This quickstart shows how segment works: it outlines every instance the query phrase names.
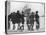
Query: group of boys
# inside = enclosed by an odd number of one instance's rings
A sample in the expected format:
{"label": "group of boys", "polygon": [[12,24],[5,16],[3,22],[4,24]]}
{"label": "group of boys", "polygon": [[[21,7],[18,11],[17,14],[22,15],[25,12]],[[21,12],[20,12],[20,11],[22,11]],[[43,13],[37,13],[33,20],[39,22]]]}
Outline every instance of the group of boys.
{"label": "group of boys", "polygon": [[[14,12],[8,15],[8,29],[10,29],[10,22],[9,24],[10,18],[13,24],[13,29],[14,31],[15,27],[16,22],[18,25],[18,30],[25,30],[24,29],[24,19],[25,21],[24,17],[25,17],[23,10],[21,15],[19,12],[19,9],[16,14],[15,12]],[[29,14],[27,17],[28,19],[26,25],[27,23],[27,25],[29,31],[31,27],[31,31],[32,29],[33,31],[34,21],[36,21],[37,24],[36,29],[39,29],[39,17],[38,12],[37,10],[35,16],[33,11],[30,16]],[[20,28],[20,24],[22,21],[22,26]],[[35,20],[34,19],[35,17]],[[21,29],[21,28],[22,28],[23,29]]]}

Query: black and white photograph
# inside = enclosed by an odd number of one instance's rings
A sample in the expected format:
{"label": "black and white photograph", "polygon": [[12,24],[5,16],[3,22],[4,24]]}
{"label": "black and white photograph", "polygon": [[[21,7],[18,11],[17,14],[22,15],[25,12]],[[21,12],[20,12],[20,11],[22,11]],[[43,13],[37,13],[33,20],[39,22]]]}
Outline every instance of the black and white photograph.
{"label": "black and white photograph", "polygon": [[6,12],[5,16],[7,20],[6,21],[6,27],[7,31],[6,29],[7,33],[24,33],[28,32],[32,33],[39,32],[44,32],[45,30],[45,3],[35,2],[27,2],[21,1],[23,2],[19,1],[10,1],[12,2],[6,1],[5,5],[6,3],[5,8],[5,12],[6,10],[5,14]]}

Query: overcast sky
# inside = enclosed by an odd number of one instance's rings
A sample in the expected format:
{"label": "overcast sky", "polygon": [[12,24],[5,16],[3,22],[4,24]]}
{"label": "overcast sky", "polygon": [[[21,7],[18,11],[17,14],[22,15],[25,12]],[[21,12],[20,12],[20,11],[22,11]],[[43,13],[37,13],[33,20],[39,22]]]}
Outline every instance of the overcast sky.
{"label": "overcast sky", "polygon": [[39,11],[39,15],[41,16],[44,15],[44,4],[36,3],[30,3],[18,2],[10,2],[10,14],[12,12],[16,12],[18,10],[21,12],[26,4],[28,7],[29,8],[31,8],[31,11],[29,12],[34,12]]}

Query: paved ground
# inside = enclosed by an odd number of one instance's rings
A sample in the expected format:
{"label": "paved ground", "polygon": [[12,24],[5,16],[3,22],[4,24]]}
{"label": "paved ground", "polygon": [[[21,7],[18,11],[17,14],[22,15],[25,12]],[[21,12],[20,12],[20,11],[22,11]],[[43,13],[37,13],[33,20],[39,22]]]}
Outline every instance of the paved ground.
{"label": "paved ground", "polygon": [[[39,23],[40,21],[40,26],[39,30],[36,30],[36,21],[34,24],[34,31],[28,31],[27,25],[26,24],[26,20],[24,26],[24,31],[23,32],[19,30],[18,31],[18,32],[16,30],[12,30],[13,27],[12,26],[13,26],[11,22],[11,28],[12,29],[8,30],[8,33],[23,33],[34,32],[41,32],[45,30],[44,21],[44,17],[40,17]],[[17,25],[17,24],[16,23],[16,25]]]}

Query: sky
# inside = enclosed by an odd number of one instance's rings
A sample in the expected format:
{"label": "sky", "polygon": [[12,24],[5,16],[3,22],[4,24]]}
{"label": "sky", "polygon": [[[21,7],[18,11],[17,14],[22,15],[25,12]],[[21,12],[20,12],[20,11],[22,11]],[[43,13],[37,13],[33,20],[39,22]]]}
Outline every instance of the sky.
{"label": "sky", "polygon": [[24,10],[24,6],[28,5],[26,6],[32,10],[29,12],[34,12],[38,11],[40,13],[37,13],[41,16],[45,15],[44,14],[44,4],[43,3],[39,4],[41,3],[30,3],[18,2],[10,2],[10,13],[13,12],[17,12],[17,10],[19,10],[21,14],[22,10]]}

